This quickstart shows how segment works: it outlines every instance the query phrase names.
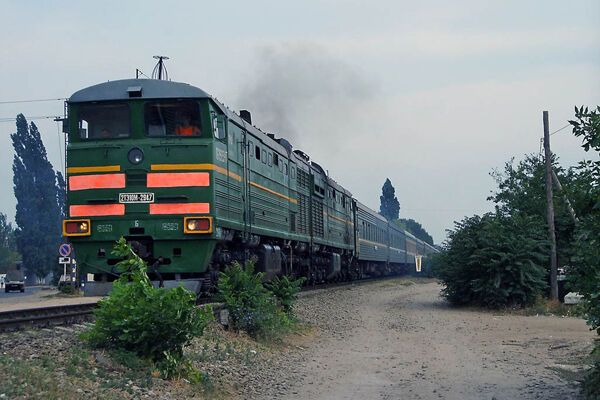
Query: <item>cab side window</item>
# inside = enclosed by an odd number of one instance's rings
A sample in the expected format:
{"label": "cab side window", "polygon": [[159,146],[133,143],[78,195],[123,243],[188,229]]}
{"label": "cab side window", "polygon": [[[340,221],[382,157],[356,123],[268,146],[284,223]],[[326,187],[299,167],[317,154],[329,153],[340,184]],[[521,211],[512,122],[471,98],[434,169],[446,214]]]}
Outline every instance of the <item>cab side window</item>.
{"label": "cab side window", "polygon": [[145,103],[144,108],[146,134],[153,137],[160,136],[201,136],[200,117],[200,111],[198,103],[192,100],[186,100],[184,101],[157,101]]}

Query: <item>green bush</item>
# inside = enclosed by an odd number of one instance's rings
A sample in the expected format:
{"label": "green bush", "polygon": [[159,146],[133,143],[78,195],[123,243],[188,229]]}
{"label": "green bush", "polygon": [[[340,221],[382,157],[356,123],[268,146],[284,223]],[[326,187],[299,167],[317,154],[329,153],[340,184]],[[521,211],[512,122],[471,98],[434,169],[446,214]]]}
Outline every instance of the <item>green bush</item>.
{"label": "green bush", "polygon": [[210,309],[202,310],[195,305],[195,294],[182,287],[167,289],[157,289],[151,283],[146,272],[147,267],[144,261],[137,256],[121,237],[113,251],[114,256],[125,258],[117,265],[122,273],[119,279],[114,282],[112,290],[107,298],[100,301],[94,313],[96,318],[95,325],[83,336],[94,346],[121,349],[158,361],[181,358],[183,354],[183,346],[196,336],[201,335],[212,314]]}
{"label": "green bush", "polygon": [[585,378],[583,382],[583,392],[586,398],[590,400],[600,400],[600,339],[596,339],[594,348],[590,356],[592,360],[592,369],[588,373]]}
{"label": "green bush", "polygon": [[270,292],[276,297],[284,312],[291,317],[293,314],[293,305],[301,288],[306,278],[302,277],[296,279],[292,279],[287,276],[279,277],[277,276],[265,285]]}
{"label": "green bush", "polygon": [[600,335],[600,214],[594,218],[591,216],[584,219],[580,224],[577,230],[577,240],[574,246],[576,253],[574,260],[575,266],[568,271],[568,276],[571,289],[581,294],[585,301],[584,306],[585,314],[588,324]]}
{"label": "green bush", "polygon": [[442,253],[434,258],[435,273],[445,286],[442,293],[451,303],[475,305],[494,308],[532,304],[546,287],[544,264],[547,258],[547,242],[545,238],[545,231],[540,221],[520,215],[510,216],[489,213],[482,216],[469,217],[456,224],[456,229],[449,232],[449,238]]}
{"label": "green bush", "polygon": [[218,296],[228,309],[231,326],[236,330],[243,330],[252,336],[265,338],[277,336],[291,324],[287,316],[278,306],[276,298],[265,287],[262,282],[264,274],[259,272],[255,274],[253,261],[247,261],[244,267],[239,262],[234,262],[221,273],[218,284],[219,294]]}
{"label": "green bush", "polygon": [[63,284],[58,287],[59,292],[62,294],[69,295],[73,295],[78,294],[78,290],[72,285],[68,284]]}
{"label": "green bush", "polygon": [[[575,114],[576,120],[569,121],[573,128],[573,134],[583,140],[582,146],[586,152],[590,151],[594,153],[596,157],[591,156],[591,160],[582,162],[574,170],[576,178],[574,187],[570,188],[578,205],[578,214],[581,220],[576,230],[575,251],[573,266],[568,272],[572,290],[579,292],[583,297],[585,301],[584,305],[588,324],[600,335],[600,190],[600,162],[597,157],[600,152],[600,106],[590,110],[583,106],[579,108],[575,107]],[[600,340],[597,339],[595,349],[591,355],[595,361],[592,369],[584,382],[584,392],[589,399],[600,399]]]}

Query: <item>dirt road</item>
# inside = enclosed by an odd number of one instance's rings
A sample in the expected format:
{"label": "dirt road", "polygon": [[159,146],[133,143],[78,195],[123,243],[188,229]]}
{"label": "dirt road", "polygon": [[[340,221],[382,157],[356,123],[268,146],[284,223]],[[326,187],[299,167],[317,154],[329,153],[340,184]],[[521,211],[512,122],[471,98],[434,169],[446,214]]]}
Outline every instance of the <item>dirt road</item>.
{"label": "dirt road", "polygon": [[301,303],[315,301],[327,303],[328,299],[342,296],[346,298],[347,309],[342,312],[332,300],[331,314],[327,317],[300,314],[301,318],[316,320],[319,331],[315,340],[308,348],[302,364],[298,366],[299,381],[291,387],[284,398],[293,399],[578,399],[578,387],[568,376],[579,367],[582,357],[589,352],[593,335],[581,319],[541,316],[523,316],[450,308],[439,296],[440,286],[435,283],[405,285],[396,280],[339,291],[339,295],[315,295],[311,298],[302,299]]}

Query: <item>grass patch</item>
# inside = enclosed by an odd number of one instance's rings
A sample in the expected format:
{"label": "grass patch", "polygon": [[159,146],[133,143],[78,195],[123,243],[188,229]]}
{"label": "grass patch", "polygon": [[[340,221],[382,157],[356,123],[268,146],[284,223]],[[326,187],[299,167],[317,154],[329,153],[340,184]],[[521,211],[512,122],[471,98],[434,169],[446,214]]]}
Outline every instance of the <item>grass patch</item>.
{"label": "grass patch", "polygon": [[[7,399],[55,399],[72,400],[85,398],[114,399],[123,399],[140,398],[149,393],[149,398],[156,397],[156,393],[167,393],[176,392],[179,398],[189,398],[201,394],[208,398],[214,398],[214,388],[210,379],[204,374],[200,374],[195,380],[189,378],[190,372],[185,379],[176,379],[172,381],[160,379],[164,371],[157,371],[157,365],[150,361],[139,357],[133,353],[120,350],[96,351],[86,348],[78,347],[66,350],[58,350],[57,354],[38,357],[29,356],[20,351],[15,354],[0,355],[0,395]],[[191,363],[187,366],[176,365],[177,368],[191,367]]]}
{"label": "grass patch", "polygon": [[55,365],[47,360],[26,361],[7,356],[0,356],[0,395],[4,394],[7,399],[20,397],[23,398],[58,398],[70,399],[75,398],[59,386],[59,382],[51,375],[55,370]]}
{"label": "grass patch", "polygon": [[573,317],[583,317],[584,313],[583,308],[579,305],[566,305],[558,301],[546,299],[547,298],[538,297],[533,305],[528,307],[520,308],[507,309],[511,313],[530,316],[539,315],[550,316]]}

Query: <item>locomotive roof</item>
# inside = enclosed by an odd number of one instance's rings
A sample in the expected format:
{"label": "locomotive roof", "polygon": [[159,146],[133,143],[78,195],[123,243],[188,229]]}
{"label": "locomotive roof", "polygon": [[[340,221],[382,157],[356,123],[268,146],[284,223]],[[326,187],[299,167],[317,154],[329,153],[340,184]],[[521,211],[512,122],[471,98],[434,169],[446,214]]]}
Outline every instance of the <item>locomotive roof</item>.
{"label": "locomotive roof", "polygon": [[[84,88],[72,94],[68,100],[71,103],[98,101],[106,101],[138,99],[183,98],[210,98],[230,118],[256,135],[264,142],[269,144],[271,148],[296,159],[297,165],[305,165],[319,171],[328,180],[330,185],[352,197],[351,192],[330,178],[320,165],[306,160],[290,151],[293,147],[286,141],[290,147],[283,146],[277,139],[268,136],[267,134],[243,120],[239,115],[232,111],[201,89],[186,83],[152,79],[124,79],[122,80],[109,81]],[[130,91],[139,92],[140,96],[134,97],[130,96]]]}
{"label": "locomotive roof", "polygon": [[141,89],[141,96],[137,98],[145,99],[164,98],[213,98],[203,90],[186,83],[152,79],[125,79],[123,80],[109,81],[82,89],[76,92],[69,98],[69,102],[107,101],[110,100],[127,100],[131,99],[128,89],[136,88]]}

